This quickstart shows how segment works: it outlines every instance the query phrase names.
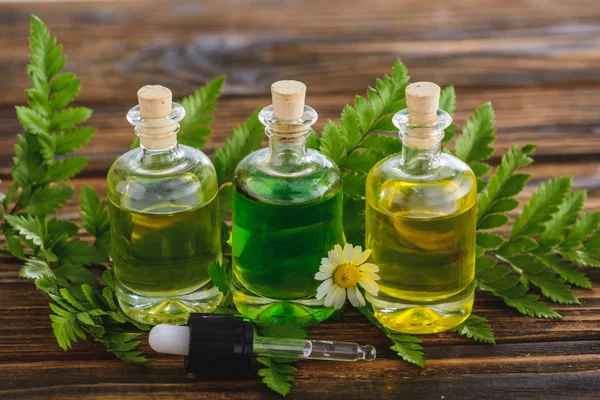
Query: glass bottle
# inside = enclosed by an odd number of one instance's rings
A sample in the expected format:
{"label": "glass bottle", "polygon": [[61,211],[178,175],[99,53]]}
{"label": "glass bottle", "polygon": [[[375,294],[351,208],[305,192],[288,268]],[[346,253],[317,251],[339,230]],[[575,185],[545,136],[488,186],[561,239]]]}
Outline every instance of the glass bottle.
{"label": "glass bottle", "polygon": [[366,186],[366,246],[372,250],[372,262],[380,267],[379,293],[376,297],[366,293],[377,319],[391,330],[409,333],[432,333],[448,330],[462,323],[471,313],[474,297],[476,213],[477,186],[475,177],[468,165],[450,154],[441,152],[441,141],[452,120],[448,113],[438,109],[440,89],[437,85],[426,81],[410,84],[406,89],[407,109],[398,112],[393,119],[395,126],[399,128],[404,147],[402,153],[390,156],[377,163],[369,173]]}
{"label": "glass bottle", "polygon": [[181,105],[172,102],[171,90],[160,86],[145,86],[138,91],[139,104],[128,112],[127,119],[133,125],[140,140],[140,147],[125,153],[110,168],[107,181],[112,240],[112,254],[118,301],[126,314],[138,321],[151,324],[163,323],[184,324],[190,312],[212,312],[221,301],[222,295],[210,280],[207,270],[210,264],[221,259],[218,187],[215,169],[205,153],[191,147],[177,144],[178,123],[185,117],[185,111]]}
{"label": "glass bottle", "polygon": [[340,170],[328,157],[307,147],[306,141],[318,114],[310,107],[304,105],[306,86],[298,81],[279,81],[272,85],[273,105],[263,109],[259,116],[269,140],[269,147],[254,152],[241,161],[234,173],[232,228],[233,298],[236,306],[243,315],[262,325],[272,325],[289,322],[301,325],[308,325],[322,321],[332,315],[333,309],[324,307],[323,300],[314,299],[319,282],[313,278],[319,268],[321,260],[334,245],[343,243],[342,218],[342,182]]}

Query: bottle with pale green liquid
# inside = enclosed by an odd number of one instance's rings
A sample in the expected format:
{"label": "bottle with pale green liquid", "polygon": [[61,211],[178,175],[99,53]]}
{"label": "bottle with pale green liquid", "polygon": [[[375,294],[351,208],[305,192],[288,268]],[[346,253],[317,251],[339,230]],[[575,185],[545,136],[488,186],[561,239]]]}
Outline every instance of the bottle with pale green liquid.
{"label": "bottle with pale green liquid", "polygon": [[343,243],[342,216],[342,180],[340,170],[327,156],[306,147],[306,140],[318,116],[313,109],[304,105],[305,85],[296,81],[279,81],[272,85],[273,105],[263,109],[259,116],[269,138],[269,147],[254,152],[241,161],[234,173],[232,228],[233,298],[236,306],[241,313],[261,325],[275,325],[285,323],[308,325],[319,322],[331,316],[333,309],[324,307],[323,300],[314,299],[319,282],[314,279],[322,258],[337,244]]}
{"label": "bottle with pale green liquid", "polygon": [[190,312],[212,312],[221,301],[222,295],[211,281],[207,271],[211,263],[221,260],[218,184],[214,167],[206,155],[193,148],[176,143],[179,123],[185,115],[183,107],[171,101],[171,91],[161,86],[146,86],[138,92],[139,105],[131,109],[127,116],[140,140],[140,147],[127,152],[114,163],[108,173],[107,183],[112,239],[112,254],[118,301],[124,312],[137,321],[152,324],[164,323],[185,324]]}

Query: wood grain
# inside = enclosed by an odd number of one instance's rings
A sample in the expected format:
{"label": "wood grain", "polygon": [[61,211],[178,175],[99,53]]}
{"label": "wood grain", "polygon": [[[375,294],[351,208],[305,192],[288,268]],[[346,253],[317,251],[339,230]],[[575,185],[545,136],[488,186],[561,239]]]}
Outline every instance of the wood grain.
{"label": "wood grain", "polygon": [[[433,80],[442,86],[455,85],[458,98],[456,120],[460,127],[477,105],[490,100],[496,112],[498,141],[494,164],[511,144],[537,143],[536,162],[526,170],[534,177],[519,199],[526,200],[539,181],[562,175],[574,175],[574,187],[588,190],[587,211],[600,210],[600,28],[600,4],[595,0],[560,1],[474,0],[455,2],[368,0],[298,0],[261,2],[225,0],[213,1],[124,1],[0,3],[0,192],[10,185],[12,147],[20,127],[12,107],[25,101],[23,90],[29,86],[26,74],[29,14],[38,14],[63,44],[68,58],[67,69],[76,72],[84,83],[77,104],[95,109],[90,124],[99,128],[94,140],[79,153],[91,159],[87,169],[73,183],[77,191],[85,181],[104,195],[104,175],[115,158],[126,150],[134,132],[123,116],[136,101],[135,90],[148,83],[167,85],[179,99],[223,72],[228,76],[206,151],[209,155],[250,112],[269,103],[269,85],[278,78],[302,79],[308,86],[307,102],[320,112],[319,130],[328,119],[338,120],[341,108],[390,70],[395,59],[401,57],[415,80]],[[504,306],[502,301],[485,293],[477,294],[476,313],[489,319],[497,338],[497,346],[481,345],[447,333],[423,337],[428,361],[423,370],[396,359],[384,335],[351,310],[338,322],[327,322],[311,329],[311,336],[375,344],[379,359],[370,363],[301,362],[291,399],[354,398],[368,399],[543,398],[597,398],[600,391],[600,290],[577,290],[581,305],[555,306],[565,319],[554,321],[526,318]],[[0,257],[0,398],[114,398],[240,399],[277,398],[251,373],[248,379],[234,382],[202,381],[183,373],[182,361],[176,357],[160,357],[148,367],[136,367],[119,362],[94,343],[81,342],[66,354],[55,344],[48,317],[47,298],[28,282],[18,278],[19,260]],[[62,218],[79,221],[76,196],[58,215]],[[600,270],[587,271],[595,284],[600,283]]]}

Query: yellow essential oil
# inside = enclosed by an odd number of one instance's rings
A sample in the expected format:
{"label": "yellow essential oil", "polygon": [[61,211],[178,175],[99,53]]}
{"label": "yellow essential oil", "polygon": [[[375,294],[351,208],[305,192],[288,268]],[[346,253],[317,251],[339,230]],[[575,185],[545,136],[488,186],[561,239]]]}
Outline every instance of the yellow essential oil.
{"label": "yellow essential oil", "polygon": [[117,298],[125,314],[138,321],[150,324],[166,323],[185,324],[190,312],[213,312],[223,297],[209,278],[207,270],[211,263],[221,260],[218,184],[215,170],[210,161],[201,151],[177,143],[178,122],[186,115],[183,107],[171,101],[171,91],[161,86],[146,86],[137,93],[140,105],[131,109],[127,116],[140,140],[140,147],[125,153],[111,166],[107,178],[107,191],[111,223],[112,255]]}
{"label": "yellow essential oil", "polygon": [[410,106],[408,110],[400,111],[393,120],[403,133],[403,154],[393,155],[377,163],[368,175],[366,189],[366,246],[372,250],[372,262],[379,266],[379,292],[377,296],[367,295],[377,319],[389,329],[400,332],[424,334],[445,331],[458,325],[471,315],[474,297],[476,214],[476,178],[468,166],[454,156],[440,152],[440,141],[443,136],[443,130],[452,120],[444,111],[437,111],[435,122],[426,126],[411,127],[408,123]]}

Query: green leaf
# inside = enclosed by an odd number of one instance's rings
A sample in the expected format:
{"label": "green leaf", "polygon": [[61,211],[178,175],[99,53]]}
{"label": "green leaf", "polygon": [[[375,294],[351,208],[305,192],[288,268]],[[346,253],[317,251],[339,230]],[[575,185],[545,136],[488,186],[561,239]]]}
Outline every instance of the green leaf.
{"label": "green leaf", "polygon": [[561,250],[563,249],[557,251],[559,254],[575,263],[579,264],[586,267],[600,267],[600,261],[597,257],[595,252],[589,252],[585,249],[575,250]]}
{"label": "green leaf", "polygon": [[359,143],[361,138],[360,127],[359,119],[356,111],[350,106],[346,105],[343,109],[340,119],[340,132],[346,149],[352,149],[357,147]]}
{"label": "green leaf", "polygon": [[490,327],[487,323],[486,319],[472,314],[461,324],[450,331],[470,339],[484,343],[495,344],[494,334]]}
{"label": "green leaf", "polygon": [[108,214],[106,210],[106,202],[102,200],[91,186],[84,184],[82,187],[79,201],[81,210],[79,214],[85,229],[88,233],[96,238],[96,244],[102,243],[110,234],[110,227],[108,218]]}
{"label": "green leaf", "polygon": [[508,199],[501,199],[494,202],[494,204],[489,211],[489,214],[499,213],[503,213],[511,211],[515,209],[519,206],[519,202],[517,200],[510,198],[506,198]]}
{"label": "green leaf", "polygon": [[543,224],[551,219],[553,214],[557,212],[571,186],[572,181],[572,177],[564,177],[553,179],[541,184],[533,194],[530,200],[525,204],[521,213],[514,222],[511,234],[511,238],[521,235],[536,235],[543,231]]}
{"label": "green leaf", "polygon": [[542,251],[534,252],[535,256],[547,267],[551,269],[564,279],[566,281],[577,286],[588,289],[592,289],[592,284],[585,274],[575,266],[561,259],[561,257],[553,254],[546,254]]}
{"label": "green leaf", "polygon": [[378,162],[380,158],[376,154],[371,152],[367,150],[363,151],[356,150],[349,154],[343,166],[346,169],[359,173],[367,174],[374,165]]}
{"label": "green leaf", "polygon": [[456,141],[456,156],[460,159],[469,164],[473,162],[486,160],[492,155],[494,150],[491,145],[495,140],[495,121],[494,112],[491,103],[485,103],[478,108],[468,119],[465,124],[462,135]]}
{"label": "green leaf", "polygon": [[85,339],[86,335],[84,331],[80,326],[76,316],[72,314],[68,317],[63,317],[56,315],[49,315],[52,323],[53,332],[60,347],[67,352],[72,346],[72,344],[77,342],[78,338]]}
{"label": "green leaf", "polygon": [[510,270],[502,266],[498,265],[495,260],[487,257],[479,257],[476,261],[476,275],[478,284],[480,289],[491,292],[495,295],[502,298],[508,306],[516,308],[521,313],[533,317],[557,319],[562,317],[555,311],[539,300],[539,296],[531,294],[527,294],[527,288],[522,285],[517,277],[509,274]]}
{"label": "green leaf", "polygon": [[507,259],[510,264],[522,271],[526,276],[528,281],[542,290],[542,293],[553,301],[563,304],[579,304],[579,301],[570,288],[563,279],[559,277],[553,272],[546,269],[544,264],[540,263],[536,258],[530,255],[518,255],[520,256],[511,257]]}
{"label": "green leaf", "polygon": [[486,249],[492,250],[497,249],[504,244],[504,238],[499,235],[490,233],[478,232],[476,235],[476,241],[478,245]]}
{"label": "green leaf", "polygon": [[22,244],[13,235],[7,234],[5,236],[6,246],[8,251],[14,256],[18,258],[23,260],[25,257]]}
{"label": "green leaf", "polygon": [[87,159],[82,157],[70,157],[53,164],[48,167],[48,172],[44,181],[44,183],[65,181],[70,179],[76,175],[80,173],[87,164]]}
{"label": "green leaf", "polygon": [[81,80],[76,78],[74,74],[69,72],[61,75],[52,81],[50,87],[52,94],[50,102],[51,107],[54,111],[65,107],[73,101],[78,96],[81,86]]}
{"label": "green leaf", "polygon": [[586,191],[580,190],[568,194],[564,201],[560,206],[557,212],[553,214],[551,219],[544,224],[544,229],[540,236],[539,241],[542,246],[553,246],[559,244],[566,235],[567,233],[567,228],[574,224],[580,211],[582,210],[586,196]]}
{"label": "green leaf", "polygon": [[70,108],[66,108],[59,111],[54,114],[51,120],[50,127],[51,130],[64,130],[71,129],[89,119],[92,114],[92,110],[88,108],[82,107],[74,107]]}
{"label": "green leaf", "polygon": [[346,156],[346,151],[344,145],[345,141],[339,128],[330,120],[328,120],[323,129],[321,136],[320,147],[320,151],[332,160],[338,165],[342,165]]}
{"label": "green leaf", "polygon": [[[454,116],[456,95],[455,97],[455,90],[453,86],[448,86],[441,91],[440,96],[439,104],[439,108],[447,112],[450,116]],[[445,133],[444,137],[442,141],[447,142],[453,138],[456,126],[453,122],[449,127],[445,129]]]}
{"label": "green leaf", "polygon": [[361,147],[362,147],[377,155],[381,158],[386,157],[392,154],[398,153],[402,151],[402,141],[396,137],[388,136],[377,134],[371,134],[362,142]]}
{"label": "green leaf", "polygon": [[373,123],[374,119],[373,111],[367,99],[363,97],[357,95],[355,98],[355,106],[356,114],[358,118],[362,132],[367,132]]}
{"label": "green leaf", "polygon": [[440,95],[439,104],[439,108],[445,111],[452,116],[454,115],[456,98],[454,86],[450,86],[446,87],[441,91]]}
{"label": "green leaf", "polygon": [[574,248],[580,245],[597,230],[600,228],[600,210],[595,212],[587,213],[577,219],[577,220],[573,226],[569,231],[564,241],[561,245],[561,247],[568,249]]}
{"label": "green leaf", "polygon": [[500,227],[506,225],[509,221],[509,217],[505,215],[501,214],[495,214],[485,217],[478,225],[478,229],[492,229]]}
{"label": "green leaf", "polygon": [[[45,176],[46,170],[44,167],[44,160],[41,154],[37,137],[29,132],[22,135],[17,135],[17,143],[14,147],[15,155],[13,158],[14,166],[11,174],[14,180],[21,188],[25,188],[29,184],[39,181]],[[23,193],[19,196],[22,197]]]}
{"label": "green leaf", "polygon": [[208,267],[208,274],[212,281],[222,294],[227,295],[229,292],[230,278],[230,274],[226,264],[221,265],[221,264],[215,261]]}
{"label": "green leaf", "polygon": [[[53,218],[47,221],[47,225],[46,232],[47,230],[47,235],[52,241],[57,242],[67,238],[75,235],[79,231],[79,227],[74,223],[69,221]],[[48,240],[45,241],[48,242]]]}
{"label": "green leaf", "polygon": [[195,147],[199,149],[203,148],[212,131],[209,126],[213,120],[213,114],[225,80],[225,76],[220,76],[204,85],[189,96],[181,100],[181,104],[186,111],[186,117],[180,123],[181,128],[178,134],[178,139],[179,143]]}
{"label": "green leaf", "polygon": [[41,115],[37,112],[30,108],[22,106],[15,106],[18,118],[25,131],[37,134],[41,133],[42,134],[48,132],[48,121]]}
{"label": "green leaf", "polygon": [[257,361],[267,367],[258,370],[258,375],[262,377],[262,382],[273,391],[285,397],[291,391],[291,382],[294,380],[291,374],[297,372],[296,368],[290,365],[279,363],[268,357],[257,357]]}
{"label": "green leaf", "polygon": [[35,280],[44,276],[55,276],[47,262],[41,259],[35,258],[29,258],[25,263],[21,269],[19,273],[19,277],[24,278],[31,279]]}
{"label": "green leaf", "polygon": [[26,211],[33,215],[42,215],[51,214],[62,208],[73,195],[74,191],[73,187],[68,185],[56,185],[54,186],[48,186],[42,187],[34,191],[28,203],[25,208]]}
{"label": "green leaf", "polygon": [[425,359],[423,351],[423,347],[421,344],[421,340],[414,336],[405,334],[389,334],[388,338],[392,340],[393,344],[390,349],[396,352],[398,356],[405,361],[420,367],[424,367]]}
{"label": "green leaf", "polygon": [[32,241],[36,246],[42,246],[43,242],[43,234],[42,227],[39,221],[35,218],[29,215],[5,215],[5,218],[10,225],[23,236],[28,240]]}
{"label": "green leaf", "polygon": [[[478,229],[485,217],[492,213],[501,212],[515,205],[516,200],[506,198],[520,192],[523,188],[524,182],[528,179],[528,175],[520,174],[520,178],[514,179],[513,174],[516,169],[530,164],[534,161],[528,156],[526,150],[529,152],[533,151],[531,147],[525,146],[522,150],[514,144],[503,157],[499,166],[491,177],[485,190],[480,193],[478,200],[478,209],[477,213]],[[500,202],[504,200],[510,200],[507,202]],[[514,189],[518,189],[515,194]]]}
{"label": "green leaf", "polygon": [[504,298],[505,303],[509,306],[517,309],[521,313],[533,317],[553,319],[562,319],[562,316],[542,302],[538,301],[539,297],[531,294],[527,294],[520,297],[514,298]]}
{"label": "green leaf", "polygon": [[55,153],[58,155],[62,155],[67,154],[81,148],[91,140],[96,130],[96,128],[86,126],[82,127],[79,127],[64,131],[58,135],[54,136],[55,140]]}
{"label": "green leaf", "polygon": [[232,181],[234,169],[245,156],[260,148],[262,141],[264,128],[258,119],[258,114],[260,110],[256,110],[242,125],[235,128],[230,138],[227,139],[223,147],[218,147],[215,151],[213,162],[217,173],[219,185]]}
{"label": "green leaf", "polygon": [[519,253],[532,250],[538,247],[538,243],[533,238],[525,236],[520,236],[507,242],[497,252],[505,256],[513,255]]}
{"label": "green leaf", "polygon": [[88,243],[75,238],[61,246],[57,246],[53,249],[61,262],[79,265],[93,265],[108,261],[108,256],[106,252],[101,249],[92,246]]}
{"label": "green leaf", "polygon": [[74,285],[95,282],[97,279],[95,275],[90,271],[84,267],[80,264],[70,263],[65,263],[54,271],[55,276],[60,279],[67,281]]}
{"label": "green leaf", "polygon": [[307,148],[310,149],[318,150],[320,146],[320,139],[317,134],[314,130],[311,130],[308,137],[307,138]]}
{"label": "green leaf", "polygon": [[489,165],[485,163],[478,162],[474,162],[470,165],[476,177],[482,177],[486,176],[491,170],[493,168]]}

